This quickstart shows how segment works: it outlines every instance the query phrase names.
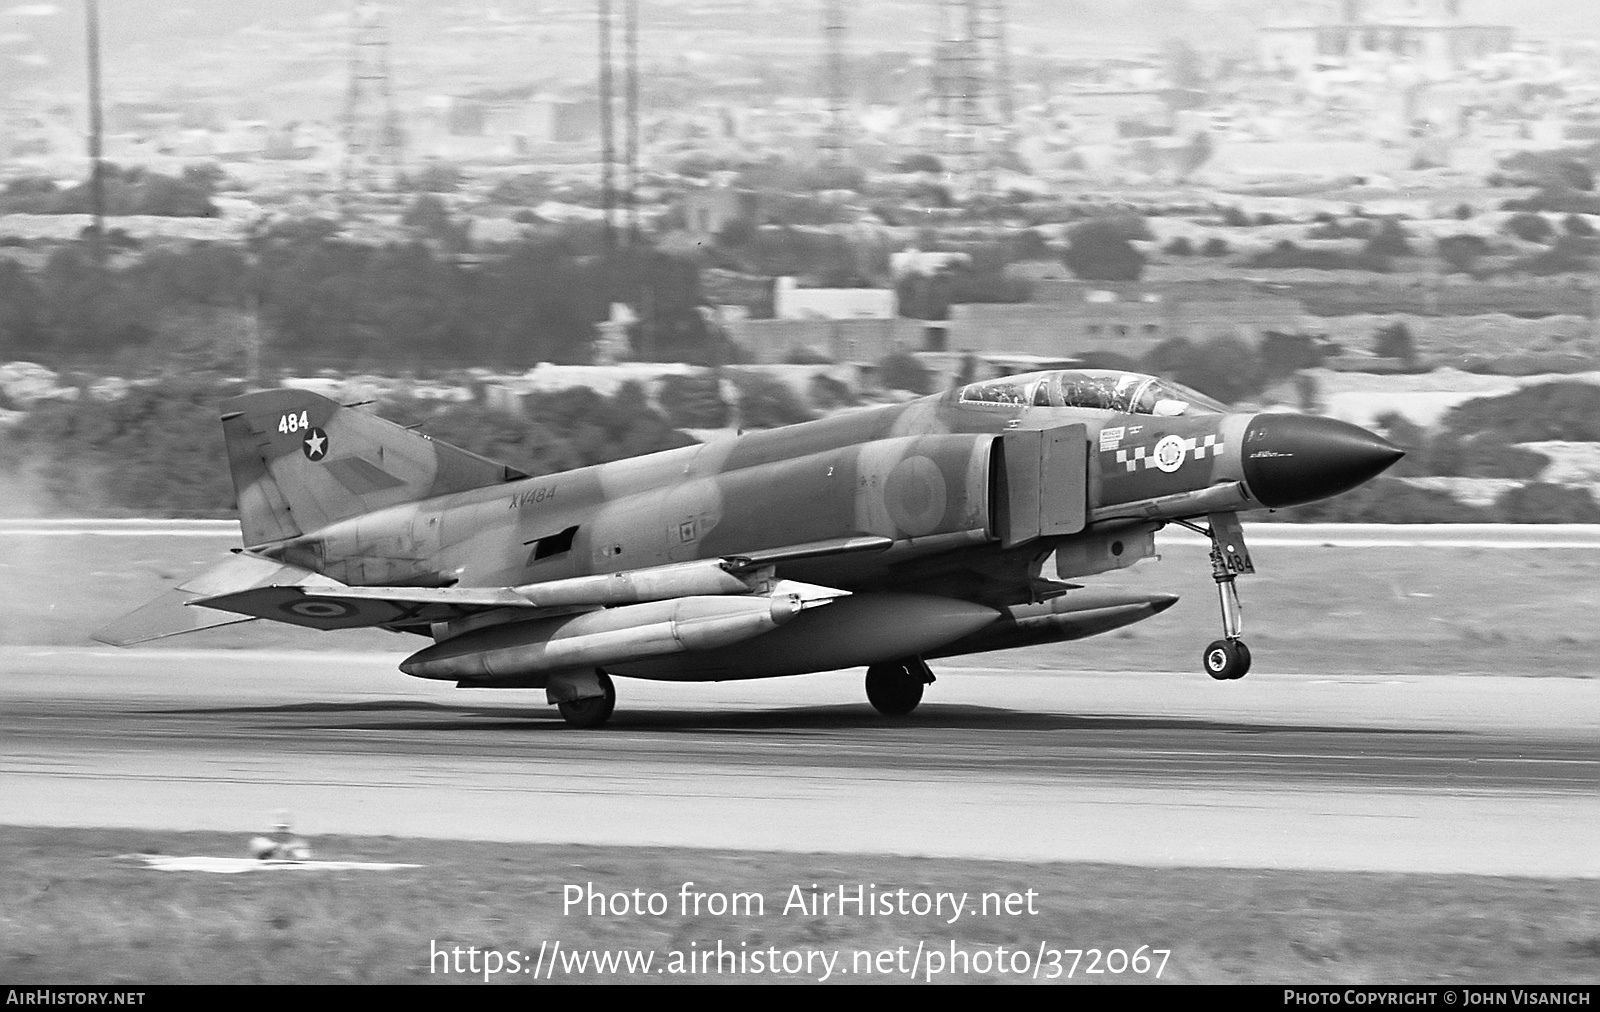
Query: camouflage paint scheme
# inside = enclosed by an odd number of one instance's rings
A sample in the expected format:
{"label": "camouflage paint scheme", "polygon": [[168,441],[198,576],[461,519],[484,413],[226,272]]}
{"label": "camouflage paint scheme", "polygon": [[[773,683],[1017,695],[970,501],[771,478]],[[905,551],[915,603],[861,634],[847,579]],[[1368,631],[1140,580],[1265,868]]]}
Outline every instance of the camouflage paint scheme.
{"label": "camouflage paint scheme", "polygon": [[[994,434],[1086,421],[1091,444],[1109,427],[1126,431],[1117,444],[1092,454],[1089,466],[1089,508],[1154,498],[1243,478],[1226,445],[1239,443],[1247,416],[1086,416],[1076,409],[968,404],[938,396],[521,481],[513,471],[417,433],[407,442],[372,438],[378,419],[299,391],[274,391],[229,401],[227,426],[249,549],[272,543],[271,554],[353,584],[508,586],[769,549],[851,535],[883,535],[897,544],[872,570],[891,581],[895,561],[990,543],[990,456]],[[1168,435],[1222,442],[1203,457],[1189,451],[1172,470],[1118,464],[1118,452],[1150,453]],[[327,440],[324,456],[311,460],[303,432],[275,432],[280,419],[303,411]],[[576,527],[570,549],[538,558],[537,542]],[[303,489],[291,510],[278,491],[288,485]],[[1034,545],[1023,556],[1048,555],[1050,546]],[[248,425],[249,438],[233,438]]]}
{"label": "camouflage paint scheme", "polygon": [[[1057,577],[1072,579],[1126,566],[1154,554],[1153,533],[1168,520],[1288,504],[1305,483],[1312,499],[1359,484],[1399,455],[1375,436],[1338,422],[1233,413],[1189,391],[1138,374],[1064,370],[974,384],[948,393],[537,478],[305,391],[275,390],[235,397],[221,407],[245,541],[244,571],[188,590],[188,602],[324,629],[379,625],[470,647],[488,626],[570,614],[583,608],[531,610],[515,590],[602,574],[738,577],[757,595],[789,581],[833,591],[781,617],[782,628],[710,649],[626,657],[608,670],[645,677],[683,679],[759,677],[1076,638],[1148,618],[1177,600],[1169,595],[1112,596],[1046,578],[1042,566],[1054,554]],[[1328,438],[1356,447],[1351,460],[1318,456]],[[525,679],[461,683],[546,685],[542,674]],[[722,560],[717,572],[695,570],[694,560]]]}

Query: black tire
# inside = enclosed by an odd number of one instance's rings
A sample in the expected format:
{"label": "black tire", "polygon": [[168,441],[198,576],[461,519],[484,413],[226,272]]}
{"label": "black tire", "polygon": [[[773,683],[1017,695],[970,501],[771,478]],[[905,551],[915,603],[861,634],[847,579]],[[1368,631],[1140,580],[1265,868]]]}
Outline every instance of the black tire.
{"label": "black tire", "polygon": [[1238,671],[1231,677],[1235,680],[1242,678],[1250,672],[1252,661],[1251,651],[1243,641],[1234,641],[1240,656],[1240,663]]}
{"label": "black tire", "polygon": [[923,696],[924,684],[920,669],[912,663],[895,662],[868,667],[866,678],[866,694],[871,705],[882,715],[892,717],[906,716],[916,709]]}
{"label": "black tire", "polygon": [[1241,641],[1223,639],[1215,641],[1206,648],[1202,656],[1203,669],[1214,679],[1222,681],[1240,679],[1248,669],[1250,661],[1249,651]]}
{"label": "black tire", "polygon": [[602,670],[596,668],[596,674],[605,695],[561,702],[557,704],[558,711],[569,726],[581,729],[593,729],[604,725],[611,717],[615,707],[616,695],[614,685],[609,675]]}

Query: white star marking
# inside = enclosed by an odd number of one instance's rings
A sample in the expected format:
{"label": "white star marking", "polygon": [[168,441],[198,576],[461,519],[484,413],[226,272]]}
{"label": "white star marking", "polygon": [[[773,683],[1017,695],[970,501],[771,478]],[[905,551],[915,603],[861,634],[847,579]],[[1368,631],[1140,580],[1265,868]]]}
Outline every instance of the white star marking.
{"label": "white star marking", "polygon": [[310,456],[314,457],[321,456],[324,452],[325,436],[320,434],[316,434],[308,437],[304,442]]}

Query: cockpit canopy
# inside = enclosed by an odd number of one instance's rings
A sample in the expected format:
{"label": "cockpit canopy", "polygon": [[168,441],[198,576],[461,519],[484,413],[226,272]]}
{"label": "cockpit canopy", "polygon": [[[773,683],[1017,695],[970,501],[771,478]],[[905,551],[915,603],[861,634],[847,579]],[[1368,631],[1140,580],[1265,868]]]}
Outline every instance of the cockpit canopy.
{"label": "cockpit canopy", "polygon": [[1077,408],[1163,416],[1227,412],[1226,406],[1202,394],[1174,382],[1143,374],[1113,370],[1086,369],[1052,371],[992,379],[967,385],[959,391],[960,403]]}

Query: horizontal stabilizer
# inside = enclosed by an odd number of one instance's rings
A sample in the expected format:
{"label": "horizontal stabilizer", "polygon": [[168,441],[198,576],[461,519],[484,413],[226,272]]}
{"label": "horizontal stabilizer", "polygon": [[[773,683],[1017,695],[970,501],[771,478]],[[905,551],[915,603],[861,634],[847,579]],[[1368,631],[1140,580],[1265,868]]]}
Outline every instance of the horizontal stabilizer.
{"label": "horizontal stabilizer", "polygon": [[252,620],[256,615],[244,616],[192,605],[206,598],[256,587],[307,580],[323,582],[327,579],[303,569],[248,555],[233,556],[93,633],[91,638],[115,646],[124,646]]}
{"label": "horizontal stabilizer", "polygon": [[91,634],[94,640],[114,646],[122,647],[202,630],[253,621],[255,617],[186,606],[198,596],[178,589],[172,589]]}
{"label": "horizontal stabilizer", "polygon": [[[528,601],[507,588],[352,587],[308,570],[248,556],[238,557],[268,568],[256,571],[257,579],[244,582],[207,578],[204,588],[211,592],[191,601],[192,605],[323,630],[402,625],[408,626],[453,620],[477,610],[509,606],[532,607]],[[183,586],[192,590],[201,582],[197,579]]]}
{"label": "horizontal stabilizer", "polygon": [[[330,596],[311,596],[303,586],[269,586],[199,600],[196,605],[322,630],[345,629],[402,624],[407,625],[449,620],[463,614],[454,606],[350,595]],[[401,588],[372,588],[399,591]]]}

